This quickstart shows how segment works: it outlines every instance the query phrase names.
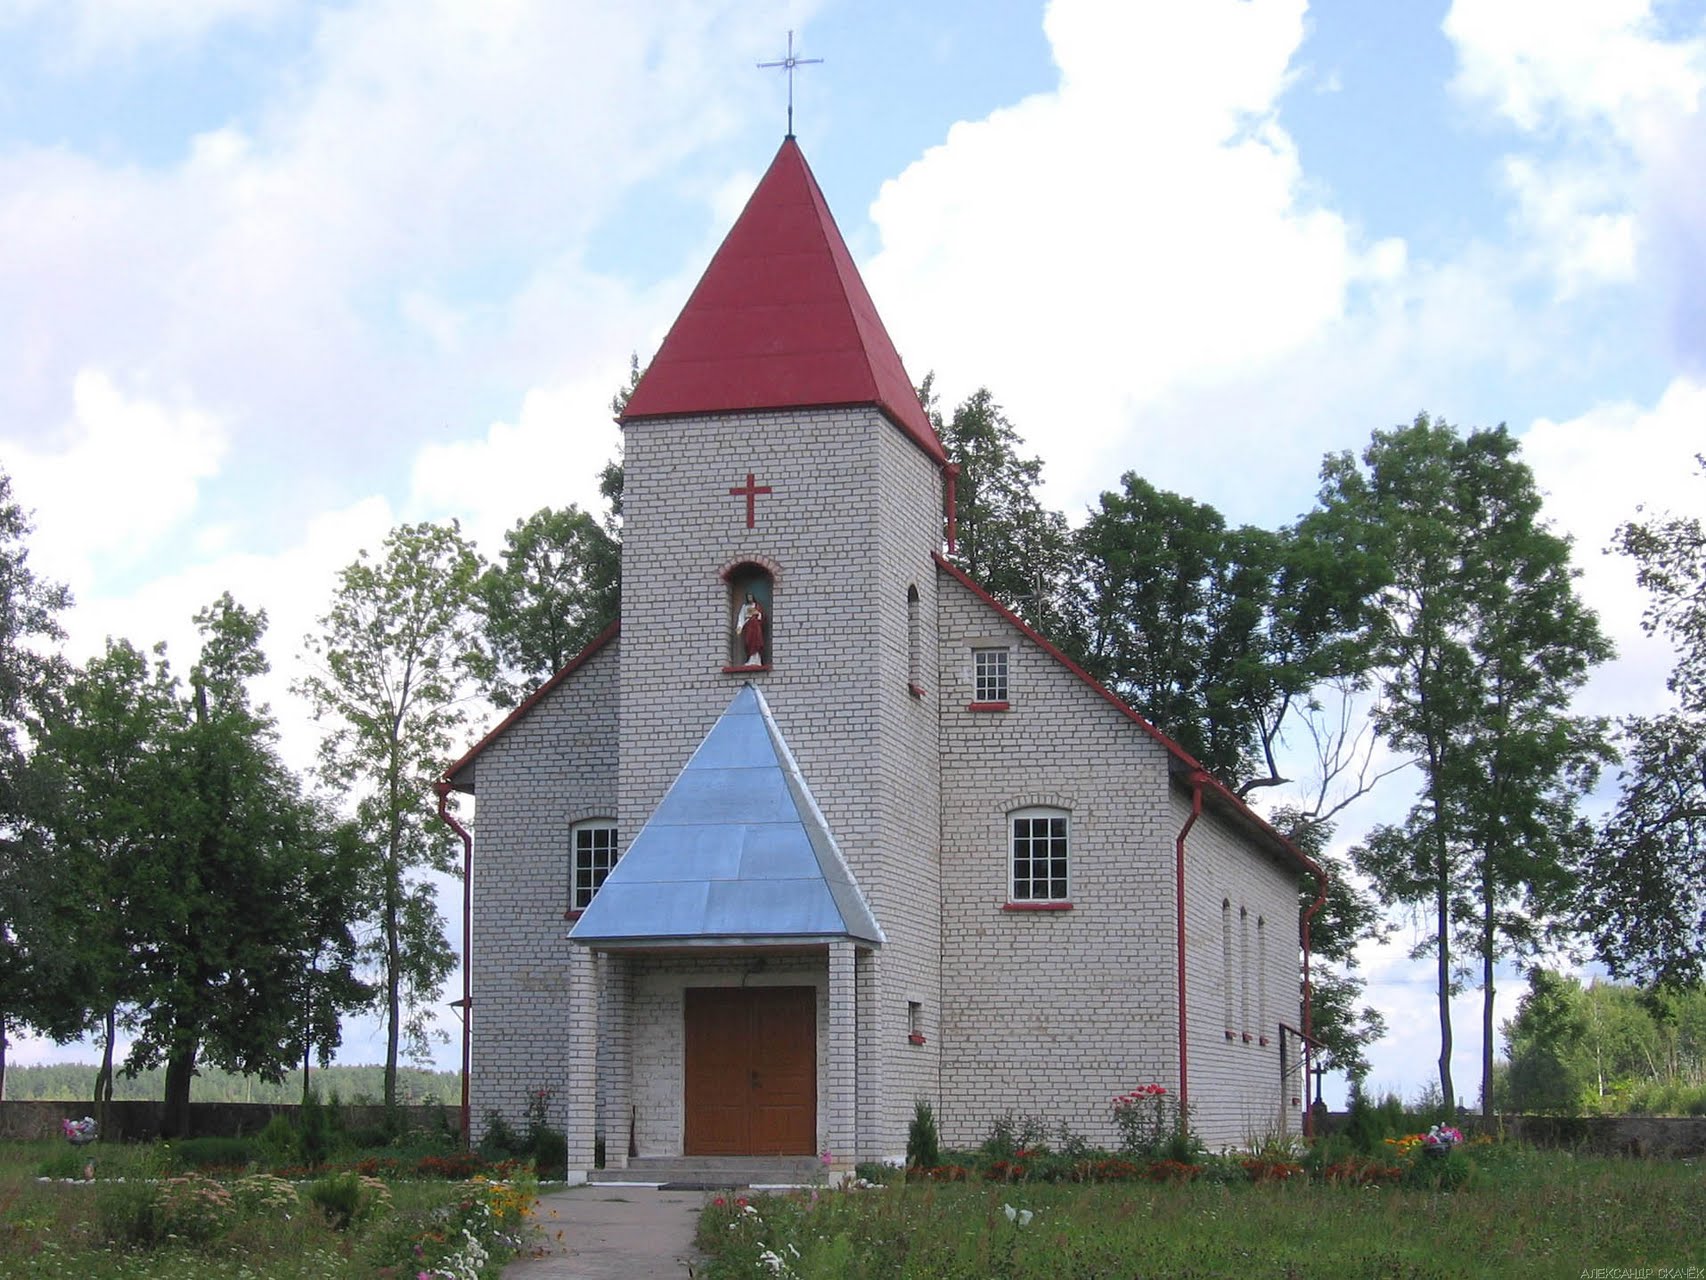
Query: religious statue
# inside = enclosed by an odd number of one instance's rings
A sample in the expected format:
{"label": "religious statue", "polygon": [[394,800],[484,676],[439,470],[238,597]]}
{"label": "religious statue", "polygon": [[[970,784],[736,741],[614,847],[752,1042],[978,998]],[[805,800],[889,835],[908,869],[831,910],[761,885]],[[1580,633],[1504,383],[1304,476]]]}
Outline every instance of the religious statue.
{"label": "religious statue", "polygon": [[764,612],[752,593],[748,592],[737,619],[736,629],[745,657],[744,666],[760,666],[764,664]]}

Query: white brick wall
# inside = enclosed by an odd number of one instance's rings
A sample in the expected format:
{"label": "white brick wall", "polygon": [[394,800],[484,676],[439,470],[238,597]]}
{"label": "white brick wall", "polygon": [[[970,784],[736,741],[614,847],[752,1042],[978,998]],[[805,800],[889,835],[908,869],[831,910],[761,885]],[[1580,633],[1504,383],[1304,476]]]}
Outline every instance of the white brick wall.
{"label": "white brick wall", "polygon": [[[474,892],[474,1112],[476,1131],[489,1108],[517,1123],[533,1089],[556,1090],[553,1119],[571,1128],[572,1151],[589,1155],[595,1125],[619,1162],[631,1121],[641,1155],[679,1153],[682,1139],[682,991],[696,985],[771,983],[819,988],[819,1141],[863,1158],[900,1156],[916,1098],[935,1102],[945,1142],[974,1144],[1005,1111],[1061,1120],[1098,1143],[1115,1142],[1110,1097],[1146,1082],[1178,1083],[1173,848],[1190,806],[1161,745],[931,561],[941,530],[941,476],[914,444],[872,409],[840,409],[640,421],[627,426],[622,634],[479,756]],[[888,942],[840,959],[832,982],[829,955],[609,957],[596,964],[565,942],[569,823],[614,814],[625,847],[745,678],[761,687]],[[1274,1128],[1280,1116],[1277,1023],[1297,1021],[1295,872],[1252,850],[1220,814],[1206,813],[1188,839],[1187,922],[1191,1087],[1203,1136],[1217,1146]],[[1071,911],[1008,911],[1009,812],[1036,804],[1071,815]],[[722,571],[745,559],[775,568],[770,672],[727,674],[732,618]],[[1251,1039],[1225,1037],[1220,903],[1225,898],[1266,922],[1266,1010],[1236,946],[1234,983],[1251,983]],[[1010,710],[972,713],[972,647],[1010,647]],[[923,696],[908,691],[908,587],[918,589]],[[745,528],[745,499],[728,493],[751,473],[774,492],[756,497],[756,528]],[[858,1042],[857,1064],[830,1069],[831,1030]],[[909,1042],[908,1002],[920,1004],[924,1045]]]}
{"label": "white brick wall", "polygon": [[494,1111],[516,1126],[523,1122],[528,1095],[542,1088],[555,1092],[553,1122],[565,1124],[566,1093],[573,1070],[573,1048],[565,1035],[571,1014],[568,960],[569,826],[578,819],[615,814],[618,644],[609,644],[483,751],[475,763],[474,855],[472,865],[472,1071],[470,1105],[474,1133],[483,1131],[487,1113]]}

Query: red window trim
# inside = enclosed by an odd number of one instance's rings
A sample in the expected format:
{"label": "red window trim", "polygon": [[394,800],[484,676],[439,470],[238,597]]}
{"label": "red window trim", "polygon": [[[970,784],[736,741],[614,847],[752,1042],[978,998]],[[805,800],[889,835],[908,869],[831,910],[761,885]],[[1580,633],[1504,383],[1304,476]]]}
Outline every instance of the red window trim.
{"label": "red window trim", "polygon": [[726,665],[721,668],[721,674],[728,674],[765,673],[771,671],[771,666],[768,662],[760,665],[744,665],[738,666]]}
{"label": "red window trim", "polygon": [[915,698],[920,698],[925,696],[926,690],[920,685],[915,682],[909,681],[907,687],[910,694]]}
{"label": "red window trim", "polygon": [[972,702],[967,704],[966,710],[973,712],[1004,712],[1010,710],[1010,703],[1005,701],[997,702]]}
{"label": "red window trim", "polygon": [[584,913],[584,908],[579,909],[571,908],[564,911],[563,918],[566,921],[577,921]]}
{"label": "red window trim", "polygon": [[1073,902],[1062,900],[1025,901],[1010,900],[1000,904],[1002,910],[1013,912],[1039,912],[1072,910],[1074,906]]}
{"label": "red window trim", "polygon": [[908,1039],[909,1043],[916,1045],[922,1045],[926,1043],[925,1035],[921,1032],[916,1031],[909,1033]]}

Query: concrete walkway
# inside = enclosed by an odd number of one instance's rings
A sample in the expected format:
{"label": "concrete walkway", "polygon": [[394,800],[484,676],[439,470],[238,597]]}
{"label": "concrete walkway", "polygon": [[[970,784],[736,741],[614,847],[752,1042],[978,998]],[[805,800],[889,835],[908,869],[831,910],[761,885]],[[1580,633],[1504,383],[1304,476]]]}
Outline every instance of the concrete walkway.
{"label": "concrete walkway", "polygon": [[542,1194],[534,1216],[541,1233],[541,1257],[521,1257],[503,1269],[504,1280],[681,1280],[691,1274],[688,1263],[696,1257],[693,1243],[698,1217],[709,1193],[698,1191],[668,1191],[642,1187],[596,1184]]}

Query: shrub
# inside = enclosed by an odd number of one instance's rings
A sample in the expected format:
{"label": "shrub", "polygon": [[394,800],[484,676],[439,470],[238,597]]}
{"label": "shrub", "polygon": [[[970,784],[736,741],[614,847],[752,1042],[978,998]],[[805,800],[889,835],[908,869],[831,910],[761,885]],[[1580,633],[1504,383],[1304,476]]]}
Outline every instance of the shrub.
{"label": "shrub", "polygon": [[460,1181],[468,1179],[485,1166],[486,1162],[478,1153],[468,1152],[441,1156],[431,1155],[424,1157],[417,1163],[416,1171],[419,1176]]}
{"label": "shrub", "polygon": [[258,1218],[286,1218],[299,1206],[300,1200],[294,1185],[279,1177],[264,1173],[257,1173],[238,1179],[229,1186],[235,1206],[239,1213]]}
{"label": "shrub", "polygon": [[268,1163],[272,1165],[287,1164],[296,1156],[298,1145],[296,1129],[285,1114],[274,1114],[256,1138],[257,1144],[265,1154]]}
{"label": "shrub", "polygon": [[323,1166],[331,1154],[334,1138],[333,1123],[326,1107],[320,1102],[317,1092],[310,1091],[300,1109],[300,1127],[297,1137],[298,1156],[309,1169]]}
{"label": "shrub", "polygon": [[1132,1159],[1191,1164],[1202,1158],[1203,1148],[1190,1126],[1189,1112],[1167,1088],[1158,1084],[1149,1084],[1112,1099],[1116,1124],[1122,1135],[1121,1152]]}
{"label": "shrub", "polygon": [[174,1145],[175,1158],[179,1166],[186,1169],[243,1169],[258,1161],[260,1150],[259,1144],[247,1139],[228,1137],[196,1137],[182,1140]]}
{"label": "shrub", "polygon": [[487,1160],[500,1160],[523,1154],[525,1143],[497,1110],[488,1110],[485,1117],[484,1132],[476,1148]]}
{"label": "shrub", "polygon": [[189,1173],[160,1181],[155,1190],[153,1228],[157,1239],[172,1237],[198,1243],[214,1239],[223,1234],[235,1216],[235,1206],[231,1192],[220,1184],[198,1173]]}
{"label": "shrub", "polygon": [[941,1164],[938,1133],[931,1102],[920,1098],[915,1103],[914,1116],[910,1124],[907,1143],[907,1165],[912,1167],[933,1168]]}
{"label": "shrub", "polygon": [[325,1175],[308,1186],[307,1198],[324,1212],[329,1225],[336,1230],[346,1230],[383,1215],[390,1207],[390,1192],[382,1181],[352,1172]]}

